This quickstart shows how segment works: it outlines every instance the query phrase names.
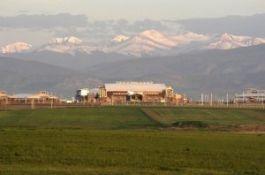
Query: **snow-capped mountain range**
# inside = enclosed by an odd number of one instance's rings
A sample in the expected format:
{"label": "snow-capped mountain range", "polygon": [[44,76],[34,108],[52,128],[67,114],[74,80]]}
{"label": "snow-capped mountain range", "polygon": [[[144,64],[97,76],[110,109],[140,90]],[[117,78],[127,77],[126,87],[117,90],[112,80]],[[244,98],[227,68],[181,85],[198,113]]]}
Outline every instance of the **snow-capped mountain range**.
{"label": "snow-capped mountain range", "polygon": [[226,33],[222,35],[216,42],[209,44],[208,48],[211,49],[219,49],[226,50],[238,48],[243,47],[248,47],[263,44],[265,44],[265,38],[257,38],[245,36],[238,36]]}
{"label": "snow-capped mountain range", "polygon": [[25,51],[30,50],[32,47],[32,45],[24,42],[14,42],[16,43],[12,43],[5,46],[1,47],[0,51],[1,51],[0,53],[5,54],[19,53]]}
{"label": "snow-capped mountain range", "polygon": [[97,50],[97,47],[92,45],[88,43],[83,42],[82,40],[76,37],[72,36],[68,37],[60,38],[55,38],[51,40],[48,44],[44,45],[39,48],[38,47],[35,51],[39,52],[44,51],[48,51],[61,53],[70,54],[74,55],[76,52],[83,52],[89,54],[93,51]]}
{"label": "snow-capped mountain range", "polygon": [[107,42],[97,43],[98,44],[83,41],[78,38],[73,36],[60,38],[55,38],[46,44],[40,47],[33,49],[32,45],[24,42],[18,42],[10,44],[3,46],[0,50],[2,54],[8,54],[26,52],[38,52],[47,51],[74,55],[78,52],[89,54],[96,51],[107,53],[115,53],[140,57],[144,55],[161,55],[161,54],[165,55],[172,52],[169,51],[180,49],[185,46],[186,47],[193,43],[198,43],[199,47],[196,49],[218,49],[225,50],[238,48],[243,47],[247,47],[256,45],[265,44],[265,38],[260,38],[245,36],[239,36],[226,33],[218,36],[198,34],[196,33],[188,32],[173,36],[156,30],[147,30],[140,33],[130,36],[123,35],[119,35],[115,36]]}
{"label": "snow-capped mountain range", "polygon": [[122,42],[119,42],[119,45],[116,46],[108,49],[107,51],[110,52],[114,52],[122,54],[138,56],[139,57],[143,55],[156,55],[162,52],[164,53],[174,48],[176,48],[183,45],[187,45],[192,42],[205,41],[206,41],[210,38],[207,36],[198,34],[190,32],[189,32],[175,36],[171,36],[161,32],[154,30],[148,30],[131,37],[126,37],[129,38]]}
{"label": "snow-capped mountain range", "polygon": [[112,42],[119,43],[123,42],[129,39],[130,37],[123,35],[119,35],[115,36],[112,40]]}

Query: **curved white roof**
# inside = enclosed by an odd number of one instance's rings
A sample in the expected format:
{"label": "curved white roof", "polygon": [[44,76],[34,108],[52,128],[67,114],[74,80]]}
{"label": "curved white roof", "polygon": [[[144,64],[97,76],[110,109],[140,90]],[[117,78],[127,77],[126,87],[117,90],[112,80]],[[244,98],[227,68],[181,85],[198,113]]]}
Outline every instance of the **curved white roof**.
{"label": "curved white roof", "polygon": [[161,92],[165,90],[167,86],[164,84],[158,84],[150,82],[116,82],[118,83],[113,83],[105,84],[106,91],[109,92],[115,92],[119,91],[124,92]]}

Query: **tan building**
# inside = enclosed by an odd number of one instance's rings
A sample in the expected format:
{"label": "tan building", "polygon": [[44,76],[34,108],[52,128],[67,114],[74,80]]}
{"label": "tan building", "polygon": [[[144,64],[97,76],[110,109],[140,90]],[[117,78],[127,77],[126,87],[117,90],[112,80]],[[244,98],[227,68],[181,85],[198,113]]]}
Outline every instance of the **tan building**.
{"label": "tan building", "polygon": [[7,92],[1,91],[0,92],[0,104],[7,104],[8,102],[8,98],[9,98],[7,94],[5,93]]}
{"label": "tan building", "polygon": [[39,104],[45,104],[56,103],[60,102],[60,99],[57,97],[45,91],[40,91],[40,92],[33,94],[19,94],[13,95],[8,98],[9,99],[9,103],[14,104],[32,104],[30,103]]}
{"label": "tan building", "polygon": [[166,84],[161,84],[150,82],[119,82],[115,83],[112,83],[106,84],[99,89],[99,97],[102,104],[132,104],[136,103],[147,104],[160,104],[171,103],[173,104],[180,103],[180,99],[181,95],[176,95],[174,92],[173,88],[165,85]]}

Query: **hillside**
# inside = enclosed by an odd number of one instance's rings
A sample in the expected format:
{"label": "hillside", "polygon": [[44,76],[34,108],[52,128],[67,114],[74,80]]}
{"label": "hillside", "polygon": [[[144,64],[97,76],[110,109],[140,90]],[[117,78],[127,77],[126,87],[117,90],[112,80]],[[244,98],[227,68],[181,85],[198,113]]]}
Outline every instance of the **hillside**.
{"label": "hillside", "polygon": [[133,57],[126,56],[118,54],[112,53],[107,54],[100,52],[93,52],[92,54],[88,54],[79,52],[74,55],[68,54],[59,53],[47,51],[43,51],[39,52],[32,52],[20,54],[16,54],[12,55],[12,56],[21,60],[37,61],[41,63],[44,63],[56,66],[64,67],[65,68],[74,70],[79,71],[85,70],[87,67],[91,67],[99,64],[108,63],[112,63],[117,61],[126,60],[132,59]]}
{"label": "hillside", "polygon": [[253,87],[260,88],[265,88],[265,80],[263,77],[265,74],[265,45],[229,50],[215,50],[195,51],[185,54],[179,54],[175,56],[135,58],[114,54],[95,53],[90,55],[80,53],[76,55],[65,54],[61,54],[50,52],[28,53],[20,54],[17,59],[9,58],[2,58],[0,61],[1,85],[0,89],[11,91],[25,91],[48,90],[56,92],[66,95],[72,95],[75,90],[82,87],[94,87],[98,85],[99,81],[103,82],[124,81],[154,81],[167,83],[175,87],[177,91],[181,92],[198,99],[201,93],[208,93],[212,92],[216,94],[223,95],[228,91],[232,93],[240,91],[245,88]]}
{"label": "hillside", "polygon": [[32,92],[36,91],[45,90],[51,91],[56,93],[59,95],[73,95],[75,90],[83,86],[92,86],[98,83],[98,81],[94,79],[90,78],[86,75],[64,68],[59,67],[37,62],[31,61],[27,61],[19,60],[11,58],[0,57],[0,89],[8,91],[10,93],[16,92],[17,93],[28,92]]}
{"label": "hillside", "polygon": [[188,54],[184,54],[176,56],[148,58],[138,59],[107,64],[103,64],[87,69],[90,74],[96,76],[103,81],[132,80],[140,80],[164,82],[171,84],[179,91],[198,97],[201,92],[206,92],[210,93],[212,91],[220,94],[224,94],[228,91],[231,92],[240,91],[244,88],[251,87],[255,87],[264,88],[265,84],[265,80],[263,77],[265,74],[265,45],[238,49],[226,51],[217,50],[197,52]]}

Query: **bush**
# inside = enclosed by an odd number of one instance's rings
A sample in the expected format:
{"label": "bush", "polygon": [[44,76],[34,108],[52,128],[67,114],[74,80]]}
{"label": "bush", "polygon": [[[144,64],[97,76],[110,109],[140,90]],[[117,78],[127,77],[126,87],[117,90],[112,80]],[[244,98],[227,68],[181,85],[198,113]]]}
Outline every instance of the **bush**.
{"label": "bush", "polygon": [[177,122],[176,122],[172,125],[175,127],[185,128],[188,127],[201,128],[205,128],[209,126],[207,124],[202,122],[203,121],[179,121]]}

